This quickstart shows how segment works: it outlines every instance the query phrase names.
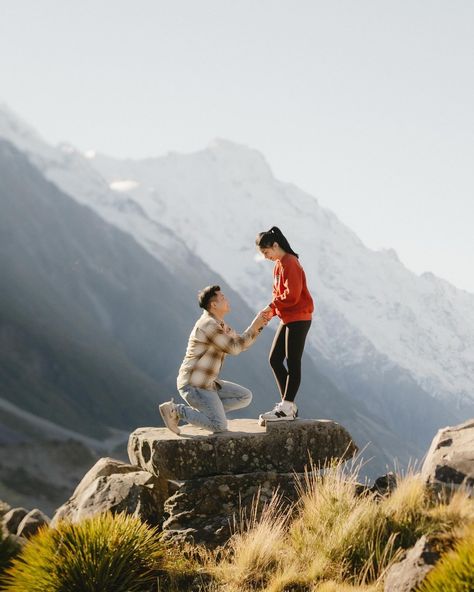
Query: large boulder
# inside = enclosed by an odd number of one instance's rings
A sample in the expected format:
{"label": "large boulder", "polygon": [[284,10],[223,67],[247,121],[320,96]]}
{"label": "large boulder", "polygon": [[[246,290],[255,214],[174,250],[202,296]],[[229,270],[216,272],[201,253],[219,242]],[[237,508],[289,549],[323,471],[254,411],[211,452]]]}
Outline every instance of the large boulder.
{"label": "large boulder", "polygon": [[234,522],[253,510],[258,514],[277,490],[285,502],[290,503],[298,498],[296,475],[310,466],[322,466],[331,460],[350,458],[358,450],[348,432],[336,422],[325,420],[298,420],[286,422],[268,422],[266,427],[260,427],[256,420],[230,420],[228,432],[213,434],[192,426],[185,426],[180,437],[163,428],[140,428],[131,434],[128,448],[130,461],[169,483],[168,492],[174,492],[165,504],[164,536],[173,540],[186,540],[212,547],[224,543],[230,536]]}
{"label": "large boulder", "polygon": [[474,489],[474,418],[457,426],[444,428],[438,431],[428,452],[422,468],[422,475],[428,484],[436,490],[452,491],[462,486],[472,493]]}
{"label": "large boulder", "polygon": [[213,434],[189,425],[182,428],[182,436],[177,435],[164,428],[140,428],[133,432],[129,438],[128,453],[131,462],[155,475],[168,479],[188,480],[212,475],[253,473],[274,471],[280,473],[303,472],[311,461],[317,465],[335,459],[350,458],[358,450],[347,430],[337,422],[326,420],[303,420],[268,422],[266,427],[259,426],[257,420],[237,419],[229,422],[229,431]]}
{"label": "large boulder", "polygon": [[432,569],[440,557],[441,553],[438,540],[432,539],[428,539],[425,535],[417,541],[414,547],[407,552],[403,560],[393,565],[388,572],[385,581],[384,592],[415,592],[421,583]]}
{"label": "large boulder", "polygon": [[56,525],[62,520],[77,522],[95,515],[109,511],[113,513],[123,512],[134,515],[151,524],[158,524],[162,519],[164,501],[169,496],[168,483],[137,467],[109,458],[102,458],[92,467],[79,484],[70,499],[56,511],[52,521],[52,526]]}
{"label": "large boulder", "polygon": [[282,507],[287,506],[297,499],[299,490],[297,486],[298,476],[293,473],[283,474],[272,472],[258,472],[236,475],[221,475],[194,479],[180,482],[176,492],[165,503],[164,512],[168,517],[162,526],[166,537],[175,540],[191,540],[195,543],[213,547],[224,543],[242,520],[250,519],[250,514],[259,515],[265,505],[269,503],[275,493],[280,492]]}

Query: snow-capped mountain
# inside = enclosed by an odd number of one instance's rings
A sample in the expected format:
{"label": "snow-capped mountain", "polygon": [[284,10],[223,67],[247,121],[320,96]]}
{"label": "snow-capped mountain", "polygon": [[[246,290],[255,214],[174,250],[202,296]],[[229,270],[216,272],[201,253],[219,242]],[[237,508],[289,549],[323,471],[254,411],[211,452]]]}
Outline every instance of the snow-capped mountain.
{"label": "snow-capped mountain", "polygon": [[[307,348],[316,363],[342,391],[357,399],[405,442],[424,450],[438,427],[464,419],[474,411],[474,295],[458,289],[428,273],[418,276],[404,267],[392,250],[370,251],[333,213],[319,205],[316,199],[293,185],[276,180],[264,158],[257,151],[225,141],[216,141],[205,150],[187,155],[171,153],[164,157],[135,161],[114,159],[91,153],[85,156],[67,144],[53,149],[6,107],[0,107],[0,135],[20,149],[41,172],[64,192],[96,211],[103,219],[131,235],[142,247],[176,274],[196,285],[214,269],[254,309],[268,304],[271,291],[271,263],[258,258],[254,242],[257,233],[278,224],[301,257],[317,309]],[[317,381],[313,387],[317,401],[319,390]]]}
{"label": "snow-capped mountain", "polygon": [[357,236],[314,198],[293,185],[276,180],[263,156],[256,151],[220,139],[201,152],[184,155],[172,153],[160,158],[135,161],[114,159],[98,155],[91,161],[113,187],[122,182],[128,182],[128,191],[152,219],[172,229],[203,259],[218,272],[254,306],[264,306],[270,298],[271,280],[271,263],[257,260],[254,242],[257,232],[279,225],[301,257],[317,307],[316,323],[310,334],[314,355],[321,355],[336,368],[357,367],[377,357],[389,368],[395,365],[407,372],[421,388],[436,397],[458,404],[474,402],[474,295],[459,289],[429,273],[418,276],[403,265],[393,250],[374,251],[366,247]]}
{"label": "snow-capped mountain", "polygon": [[12,143],[15,147],[28,156],[29,160],[42,172],[44,176],[81,204],[92,207],[103,219],[133,236],[138,243],[154,256],[158,258],[166,265],[174,269],[184,265],[187,269],[190,252],[186,245],[157,220],[151,220],[137,202],[127,196],[111,189],[102,177],[90,164],[88,160],[71,145],[63,144],[58,147],[50,146],[38,135],[34,129],[20,119],[5,104],[0,104],[0,137]]}

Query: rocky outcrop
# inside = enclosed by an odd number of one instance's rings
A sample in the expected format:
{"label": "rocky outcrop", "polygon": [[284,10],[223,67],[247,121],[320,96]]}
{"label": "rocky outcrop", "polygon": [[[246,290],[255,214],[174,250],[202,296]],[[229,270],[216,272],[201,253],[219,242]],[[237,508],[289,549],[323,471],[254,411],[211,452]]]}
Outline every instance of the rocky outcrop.
{"label": "rocky outcrop", "polygon": [[452,491],[462,486],[473,494],[474,488],[474,420],[470,420],[457,426],[440,429],[432,442],[422,468],[422,475],[428,484],[437,491]]}
{"label": "rocky outcrop", "polygon": [[402,561],[395,564],[389,569],[385,581],[384,592],[415,592],[421,583],[437,562],[441,555],[441,551],[439,547],[438,541],[434,539],[431,540],[424,536],[417,541],[414,547],[407,552],[405,557]]}
{"label": "rocky outcrop", "polygon": [[45,525],[49,525],[50,521],[49,517],[42,512],[38,509],[33,509],[25,515],[18,526],[16,534],[21,537],[28,538],[34,535],[39,529],[41,527]]}
{"label": "rocky outcrop", "polygon": [[24,517],[28,514],[28,510],[22,507],[13,508],[5,513],[2,519],[2,525],[3,529],[6,534],[16,534],[19,526]]}
{"label": "rocky outcrop", "polygon": [[164,533],[168,538],[190,540],[212,546],[222,543],[230,536],[233,521],[249,511],[256,498],[259,509],[278,491],[284,500],[290,503],[297,498],[295,474],[302,473],[311,462],[318,467],[333,459],[348,459],[358,450],[348,432],[338,423],[326,420],[297,420],[289,422],[269,422],[266,427],[260,427],[256,420],[234,420],[229,422],[229,432],[210,434],[192,426],[185,426],[180,437],[163,428],[140,428],[131,434],[128,448],[130,461],[161,480],[169,482],[168,491],[175,491],[165,503]]}
{"label": "rocky outcrop", "polygon": [[293,472],[303,472],[311,460],[316,466],[335,458],[351,458],[357,449],[346,429],[336,422],[327,420],[297,420],[289,422],[268,422],[267,427],[261,427],[256,420],[240,419],[229,422],[229,431],[215,434],[211,434],[193,426],[185,426],[180,437],[162,428],[141,428],[132,433],[129,439],[128,452],[131,462],[155,475],[170,479],[187,480],[211,475],[268,472],[286,473]]}
{"label": "rocky outcrop", "polygon": [[125,512],[139,517],[143,520],[156,525],[162,518],[164,501],[169,495],[167,482],[159,479],[148,472],[134,466],[109,458],[102,458],[94,465],[81,481],[70,499],[56,511],[52,521],[53,526],[63,519],[74,522],[108,511],[115,513]]}

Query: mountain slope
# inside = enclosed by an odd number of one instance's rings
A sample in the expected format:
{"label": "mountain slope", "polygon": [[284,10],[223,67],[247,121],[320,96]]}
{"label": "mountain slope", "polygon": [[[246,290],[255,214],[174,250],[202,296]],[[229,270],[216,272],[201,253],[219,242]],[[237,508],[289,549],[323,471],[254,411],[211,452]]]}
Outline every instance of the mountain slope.
{"label": "mountain slope", "polygon": [[[1,396],[38,415],[85,433],[102,434],[105,427],[128,429],[139,423],[149,424],[154,404],[169,397],[163,386],[173,391],[176,372],[185,349],[188,334],[199,312],[195,302],[196,289],[212,281],[222,282],[234,306],[232,324],[241,330],[254,314],[225,282],[189,252],[188,257],[189,275],[173,274],[129,236],[106,223],[90,209],[78,204],[45,179],[27,159],[7,142],[2,142],[0,156],[2,181],[1,272],[7,288],[2,294],[1,342],[4,353],[0,377]],[[377,459],[373,466],[377,473],[394,455],[404,460],[417,450],[408,447],[362,405],[352,402],[317,371],[310,359],[306,357],[301,411],[306,416],[331,417],[343,421],[361,446],[371,439]],[[266,359],[272,335],[265,332],[249,353],[225,363],[224,377],[249,385],[256,395],[252,407],[242,413],[252,416],[269,407],[275,399],[275,387]]]}
{"label": "mountain slope", "polygon": [[128,195],[136,200],[150,218],[164,224],[186,238],[193,250],[240,292],[252,306],[261,307],[270,300],[271,266],[255,259],[255,234],[275,224],[281,227],[301,256],[317,306],[316,319],[309,336],[309,352],[318,365],[342,389],[367,405],[403,438],[422,448],[428,444],[433,432],[447,423],[456,423],[474,413],[474,296],[456,288],[428,273],[419,277],[405,268],[392,251],[371,251],[329,211],[321,207],[315,199],[294,186],[276,180],[264,159],[258,152],[224,141],[218,141],[205,150],[189,155],[171,154],[165,157],[138,161],[116,160],[99,154],[91,161],[114,188],[118,182],[128,181]]}

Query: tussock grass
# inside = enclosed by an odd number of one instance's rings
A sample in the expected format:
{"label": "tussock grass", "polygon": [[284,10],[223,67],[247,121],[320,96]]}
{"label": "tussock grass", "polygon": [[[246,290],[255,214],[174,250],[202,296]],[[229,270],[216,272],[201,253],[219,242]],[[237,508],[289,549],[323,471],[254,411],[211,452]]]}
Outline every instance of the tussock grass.
{"label": "tussock grass", "polygon": [[259,502],[258,496],[254,501],[249,516],[241,516],[241,521],[227,546],[221,553],[222,557],[215,566],[210,566],[210,571],[219,583],[225,584],[225,588],[231,590],[242,590],[246,588],[264,586],[278,568],[284,548],[285,535],[289,516],[285,511],[280,497],[276,494],[262,509],[260,516],[258,512]]}
{"label": "tussock grass", "polygon": [[163,555],[163,547],[155,530],[142,523],[138,518],[122,515],[104,514],[77,524],[63,523],[56,529],[44,527],[27,542],[19,556],[13,560],[12,566],[7,570],[3,590],[14,592],[95,592],[145,592],[154,586]]}
{"label": "tussock grass", "polygon": [[410,472],[398,481],[398,486],[391,495],[381,496],[370,492],[358,493],[357,482],[357,467],[347,471],[340,462],[319,471],[311,466],[299,484],[300,501],[290,514],[277,501],[270,504],[259,519],[255,516],[248,528],[235,534],[214,565],[209,567],[222,590],[229,592],[260,590],[267,592],[319,592],[374,591],[383,590],[383,581],[387,571],[395,561],[424,534],[449,537],[465,523],[474,523],[474,503],[464,492],[458,492],[450,499],[435,499],[426,488],[419,475]]}
{"label": "tussock grass", "polygon": [[474,523],[471,523],[465,530],[453,549],[444,555],[433,569],[419,588],[419,592],[452,592],[469,591],[474,590]]}
{"label": "tussock grass", "polygon": [[9,567],[12,562],[13,558],[19,553],[20,549],[20,545],[13,537],[9,536],[5,536],[0,525],[0,585],[2,581],[4,573],[7,567]]}

